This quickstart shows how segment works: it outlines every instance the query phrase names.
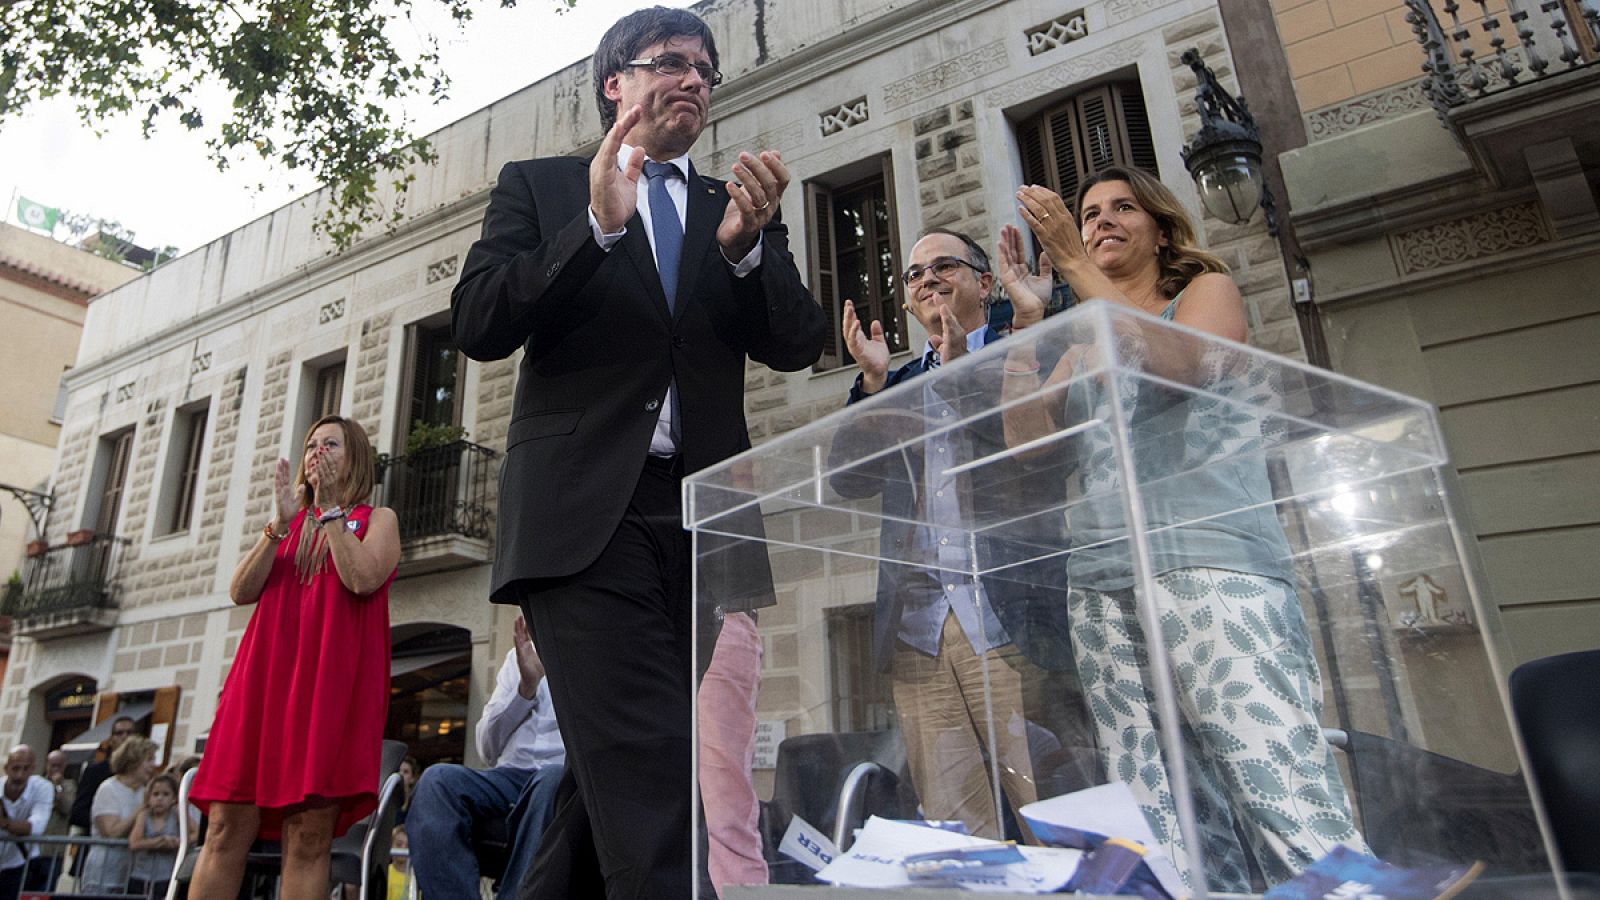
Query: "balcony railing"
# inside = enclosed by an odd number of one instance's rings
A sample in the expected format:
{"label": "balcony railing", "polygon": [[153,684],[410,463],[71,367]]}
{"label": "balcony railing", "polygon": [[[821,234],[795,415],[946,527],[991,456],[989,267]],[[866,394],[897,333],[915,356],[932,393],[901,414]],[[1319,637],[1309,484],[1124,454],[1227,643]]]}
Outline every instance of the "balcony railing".
{"label": "balcony railing", "polygon": [[111,625],[118,584],[118,567],[130,540],[122,537],[74,532],[65,544],[47,547],[43,552],[28,558],[23,568],[21,584],[9,586],[0,600],[0,613],[15,618],[17,633],[38,637],[102,630]]}
{"label": "balcony railing", "polygon": [[490,503],[494,486],[496,451],[465,441],[456,442],[383,461],[378,470],[377,504],[388,506],[397,514],[404,549],[401,564],[401,576],[485,562],[488,558],[488,543],[493,531],[493,510]]}
{"label": "balcony railing", "polygon": [[1492,11],[1487,0],[1404,0],[1408,20],[1425,55],[1423,90],[1443,119],[1450,109],[1505,89],[1588,66],[1596,61],[1595,47],[1600,40],[1600,3],[1595,0],[1508,0],[1508,9]]}

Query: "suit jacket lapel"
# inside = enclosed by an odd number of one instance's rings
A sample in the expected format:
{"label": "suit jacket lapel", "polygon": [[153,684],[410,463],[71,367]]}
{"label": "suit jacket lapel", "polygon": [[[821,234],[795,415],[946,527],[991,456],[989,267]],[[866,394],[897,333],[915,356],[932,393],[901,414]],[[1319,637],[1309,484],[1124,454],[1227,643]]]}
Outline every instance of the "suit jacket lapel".
{"label": "suit jacket lapel", "polygon": [[626,251],[639,274],[639,280],[644,287],[650,303],[664,320],[668,318],[668,309],[664,292],[661,287],[659,273],[655,263],[654,256],[642,217],[636,212],[626,225],[626,233],[619,242]]}
{"label": "suit jacket lapel", "polygon": [[715,233],[725,211],[727,199],[714,183],[697,175],[691,164],[690,177],[687,182],[687,204],[683,254],[679,269],[679,281],[676,297],[674,320],[681,318],[685,308],[695,295],[695,290],[708,253],[720,255],[720,249],[715,247]]}

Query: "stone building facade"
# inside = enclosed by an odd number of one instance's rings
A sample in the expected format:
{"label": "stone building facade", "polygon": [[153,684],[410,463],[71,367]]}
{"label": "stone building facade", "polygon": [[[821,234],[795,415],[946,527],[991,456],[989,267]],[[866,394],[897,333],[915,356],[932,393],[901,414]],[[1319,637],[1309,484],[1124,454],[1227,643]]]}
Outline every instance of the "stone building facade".
{"label": "stone building facade", "polygon": [[[28,543],[38,537],[37,524],[49,518],[48,488],[61,430],[61,377],[74,361],[90,298],[135,279],[137,270],[9,224],[0,224],[0,327],[11,341],[11,349],[0,358],[0,381],[8,386],[7,402],[0,403],[0,484],[9,489],[0,499],[0,574],[8,579],[7,591],[15,591],[39,547]],[[9,623],[0,624],[0,670],[6,665],[11,635]],[[66,715],[88,716],[86,708]]]}
{"label": "stone building facade", "polygon": [[[73,372],[53,482],[58,508],[48,540],[84,558],[102,580],[92,602],[20,622],[13,666],[0,686],[0,740],[45,743],[50,692],[74,680],[94,683],[102,713],[147,702],[174,755],[191,751],[204,733],[250,610],[228,604],[227,579],[270,511],[270,467],[280,455],[295,459],[299,439],[319,409],[336,408],[363,423],[390,464],[384,502],[417,514],[391,598],[398,678],[423,673],[454,688],[419,699],[391,724],[414,729],[398,736],[474,761],[469,732],[510,641],[512,611],[486,603],[496,462],[509,422],[516,359],[481,365],[454,358],[436,342],[460,261],[475,237],[500,163],[514,158],[591,152],[601,137],[586,60],[558,72],[434,134],[438,163],[418,170],[408,194],[384,200],[405,210],[405,220],[338,255],[309,228],[328,193],[308,195],[94,302]],[[779,148],[795,177],[784,206],[797,263],[831,315],[856,287],[874,293],[880,316],[895,314],[894,273],[919,233],[935,224],[965,230],[991,246],[1003,222],[1017,221],[1013,192],[1026,179],[1067,187],[1079,172],[1113,162],[1152,165],[1200,220],[1202,216],[1178,151],[1197,126],[1193,75],[1178,57],[1194,46],[1228,86],[1239,88],[1230,4],[1213,0],[821,0],[810,2],[708,0],[696,7],[715,31],[727,79],[693,157],[700,172],[725,173],[738,150]],[[1204,243],[1230,263],[1246,297],[1253,343],[1280,354],[1306,356],[1282,247],[1259,218],[1241,227],[1203,219]],[[751,437],[764,441],[840,408],[855,371],[835,359],[811,372],[777,373],[752,364],[746,378]],[[797,704],[807,655],[798,623],[762,620],[768,643],[763,704],[780,702],[788,681]],[[407,449],[422,411],[467,433],[441,449]],[[864,570],[837,581],[838,603],[870,601]],[[902,322],[896,366],[919,350],[925,338],[914,322]],[[452,485],[442,506],[422,489],[442,479]],[[773,559],[779,580],[805,579],[780,557]],[[1275,1],[1279,28],[1293,10]]]}
{"label": "stone building facade", "polygon": [[1556,2],[1511,18],[1504,3],[1462,5],[1370,0],[1272,0],[1275,22],[1286,57],[1299,138],[1277,148],[1291,209],[1290,226],[1309,263],[1332,369],[1435,402],[1460,482],[1488,591],[1499,607],[1516,662],[1600,646],[1600,572],[1593,549],[1600,544],[1600,405],[1600,373],[1592,350],[1600,333],[1598,186],[1600,182],[1600,54],[1600,4]]}

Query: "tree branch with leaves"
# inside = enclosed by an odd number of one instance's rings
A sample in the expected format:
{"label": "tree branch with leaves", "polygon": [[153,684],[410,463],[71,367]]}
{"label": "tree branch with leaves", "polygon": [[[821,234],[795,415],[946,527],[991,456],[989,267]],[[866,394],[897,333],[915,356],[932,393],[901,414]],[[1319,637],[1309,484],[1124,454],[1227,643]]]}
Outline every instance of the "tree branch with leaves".
{"label": "tree branch with leaves", "polygon": [[[332,203],[316,219],[316,227],[343,250],[372,224],[399,222],[402,208],[384,209],[377,194],[385,178],[400,196],[413,179],[407,167],[436,160],[427,142],[412,135],[400,104],[418,96],[436,102],[445,96],[450,80],[440,68],[438,36],[420,31],[412,17],[419,5],[443,7],[458,26],[471,19],[474,6],[490,0],[21,0],[0,0],[0,127],[41,100],[63,96],[74,101],[80,118],[93,129],[116,115],[138,116],[146,137],[171,119],[191,130],[208,129],[208,155],[222,170],[241,155],[255,154],[286,169],[303,171],[330,188]],[[408,53],[394,39],[402,28],[416,32],[420,47]],[[208,99],[219,87],[230,99],[221,104]],[[563,11],[577,0],[551,0]],[[501,7],[515,7],[517,0],[498,0]]]}

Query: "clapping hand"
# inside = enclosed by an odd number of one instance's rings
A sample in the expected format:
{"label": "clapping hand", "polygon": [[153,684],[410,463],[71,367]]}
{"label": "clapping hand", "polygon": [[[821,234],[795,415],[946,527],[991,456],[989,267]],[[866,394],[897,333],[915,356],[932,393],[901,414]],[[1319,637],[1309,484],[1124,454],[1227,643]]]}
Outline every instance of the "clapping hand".
{"label": "clapping hand", "polygon": [[318,450],[314,454],[310,464],[306,470],[306,479],[312,491],[312,496],[319,505],[325,505],[329,499],[324,488],[331,488],[336,485],[339,477],[336,465],[331,455],[324,450]]}
{"label": "clapping hand", "polygon": [[606,135],[590,166],[590,209],[602,233],[613,234],[620,231],[634,214],[637,206],[637,183],[645,161],[646,153],[642,148],[634,148],[625,166],[619,168],[618,159],[623,139],[643,115],[642,107],[636,105],[621,114]]}
{"label": "clapping hand", "polygon": [[1013,306],[1012,329],[1020,330],[1039,323],[1042,319],[1053,287],[1053,268],[1047,251],[1039,255],[1039,271],[1037,275],[1031,273],[1027,264],[1021,231],[1010,224],[1002,228],[998,249],[998,275]]}
{"label": "clapping hand", "polygon": [[305,487],[293,483],[290,462],[285,458],[279,458],[274,475],[274,487],[277,510],[278,531],[286,530],[302,503]]}
{"label": "clapping hand", "polygon": [[929,342],[938,353],[941,363],[953,362],[967,352],[967,337],[968,333],[958,320],[952,309],[947,305],[941,304],[939,308],[941,332],[929,336]]}
{"label": "clapping hand", "polygon": [[519,692],[524,699],[532,699],[537,692],[538,685],[545,675],[545,668],[533,643],[524,618],[520,615],[514,620],[513,635],[520,677]]}
{"label": "clapping hand", "polygon": [[877,321],[870,323],[870,336],[859,320],[852,300],[845,300],[842,330],[847,349],[855,360],[862,373],[862,388],[865,393],[871,394],[881,390],[886,382],[890,353],[881,323]]}
{"label": "clapping hand", "polygon": [[716,234],[718,242],[727,258],[735,262],[742,260],[754,247],[761,231],[772,219],[790,180],[790,174],[777,151],[762,151],[758,155],[742,151],[732,169],[735,179],[726,183],[730,199]]}
{"label": "clapping hand", "polygon": [[1087,262],[1088,257],[1076,219],[1059,195],[1049,189],[1035,185],[1024,185],[1017,193],[1019,212],[1050,256],[1053,263],[1069,269],[1075,264]]}

